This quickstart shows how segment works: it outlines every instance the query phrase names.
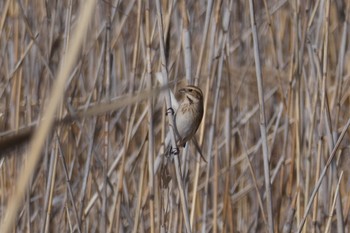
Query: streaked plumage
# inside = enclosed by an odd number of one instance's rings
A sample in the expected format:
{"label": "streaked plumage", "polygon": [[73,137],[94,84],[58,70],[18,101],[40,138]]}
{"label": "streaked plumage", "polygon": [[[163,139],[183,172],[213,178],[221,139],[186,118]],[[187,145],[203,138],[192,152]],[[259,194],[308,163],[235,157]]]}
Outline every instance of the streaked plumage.
{"label": "streaked plumage", "polygon": [[195,86],[189,85],[184,88],[180,89],[179,92],[181,96],[181,100],[179,101],[180,105],[176,112],[175,117],[176,130],[179,140],[180,145],[183,145],[193,137],[197,130],[201,122],[203,115],[203,95],[201,90]]}

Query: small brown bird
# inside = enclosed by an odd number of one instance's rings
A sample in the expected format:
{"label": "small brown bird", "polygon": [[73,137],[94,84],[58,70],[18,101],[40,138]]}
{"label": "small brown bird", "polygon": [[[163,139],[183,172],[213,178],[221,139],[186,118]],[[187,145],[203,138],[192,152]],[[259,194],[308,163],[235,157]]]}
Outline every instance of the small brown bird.
{"label": "small brown bird", "polygon": [[181,100],[179,102],[179,106],[176,112],[175,116],[176,132],[178,136],[178,141],[180,145],[184,145],[188,141],[192,139],[196,132],[200,124],[203,117],[203,111],[204,113],[203,104],[203,95],[201,90],[197,87],[189,85],[184,88],[180,89],[179,92],[181,96]]}
{"label": "small brown bird", "polygon": [[[175,116],[175,132],[176,136],[177,146],[185,146],[187,142],[191,140],[204,161],[207,162],[202,153],[199,144],[194,136],[202,120],[204,111],[203,102],[203,95],[201,89],[195,86],[189,85],[178,91],[179,97],[179,102],[172,103],[176,111]],[[173,166],[168,167],[165,159],[161,169],[162,179],[161,178],[162,187],[167,187],[172,177],[175,177],[175,172]],[[167,149],[167,153],[169,156],[172,152],[172,148],[170,144],[170,134],[168,134],[165,140],[165,144]]]}
{"label": "small brown bird", "polygon": [[[201,89],[195,86],[189,85],[177,91],[180,96],[179,105],[176,111],[175,116],[175,128],[177,145],[184,147],[188,141],[192,140],[197,150],[200,154],[203,160],[206,161],[201,151],[199,144],[194,136],[202,120],[204,111],[203,102],[203,95]],[[165,144],[169,145],[170,140],[167,141],[169,142]],[[170,146],[168,149],[170,153]]]}

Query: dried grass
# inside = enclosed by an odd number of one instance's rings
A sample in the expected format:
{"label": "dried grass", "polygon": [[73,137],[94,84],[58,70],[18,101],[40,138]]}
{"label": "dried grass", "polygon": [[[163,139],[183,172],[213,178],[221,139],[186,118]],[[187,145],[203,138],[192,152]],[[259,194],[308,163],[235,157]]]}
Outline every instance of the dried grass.
{"label": "dried grass", "polygon": [[[83,27],[79,19],[81,8],[88,4],[84,1],[0,1],[0,232],[253,232],[349,232],[348,224],[350,205],[348,128],[350,112],[348,30],[349,3],[342,1],[317,0],[304,3],[297,1],[158,1],[93,1],[96,5],[89,19],[83,21],[88,24],[87,33],[80,42],[74,35]],[[171,129],[172,116],[165,114],[171,103],[167,91],[175,92],[184,81],[200,85],[205,96],[205,116],[196,136],[208,161],[204,162],[191,144],[180,151],[180,156],[169,159],[164,156],[164,137]],[[156,72],[162,72],[170,88],[160,86],[156,79]],[[78,52],[77,59],[70,59],[73,42]],[[65,87],[57,86],[60,81]]]}

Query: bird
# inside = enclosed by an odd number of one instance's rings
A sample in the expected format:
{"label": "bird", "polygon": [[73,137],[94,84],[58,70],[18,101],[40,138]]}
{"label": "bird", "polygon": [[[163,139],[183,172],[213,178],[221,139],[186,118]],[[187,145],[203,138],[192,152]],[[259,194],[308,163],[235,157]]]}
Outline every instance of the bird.
{"label": "bird", "polygon": [[176,136],[177,146],[185,147],[186,143],[192,140],[196,148],[200,154],[203,160],[206,161],[201,151],[199,144],[194,136],[199,127],[203,117],[204,111],[203,94],[200,88],[192,85],[188,85],[178,90],[179,102],[178,107],[176,110],[174,118],[175,124],[175,132]]}
{"label": "bird", "polygon": [[178,138],[178,144],[185,146],[186,142],[192,139],[196,132],[202,120],[204,111],[203,102],[203,94],[200,88],[195,86],[189,85],[185,87],[178,90],[180,97],[179,106],[175,114],[175,131]]}
{"label": "bird", "polygon": [[[175,110],[174,121],[175,126],[174,128],[176,140],[177,147],[185,147],[187,142],[192,141],[203,160],[207,162],[202,153],[199,145],[195,137],[195,134],[198,129],[203,117],[204,111],[203,94],[200,88],[192,85],[188,85],[178,90],[178,101],[174,96],[171,91],[172,105]],[[168,187],[169,183],[176,173],[173,166],[168,167],[168,160],[163,160],[163,164],[161,166],[161,184],[163,188]],[[165,139],[166,151],[167,158],[168,157],[176,152],[178,154],[178,148],[172,148],[170,141],[170,133],[170,131]],[[174,113],[172,108],[172,111],[168,111]]]}

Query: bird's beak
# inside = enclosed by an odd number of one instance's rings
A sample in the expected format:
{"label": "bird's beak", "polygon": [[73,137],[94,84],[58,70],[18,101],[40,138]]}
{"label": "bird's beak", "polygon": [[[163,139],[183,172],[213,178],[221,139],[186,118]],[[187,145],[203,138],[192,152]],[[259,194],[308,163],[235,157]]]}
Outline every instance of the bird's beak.
{"label": "bird's beak", "polygon": [[185,93],[186,91],[186,90],[182,88],[183,89],[179,89],[178,92],[181,93]]}

